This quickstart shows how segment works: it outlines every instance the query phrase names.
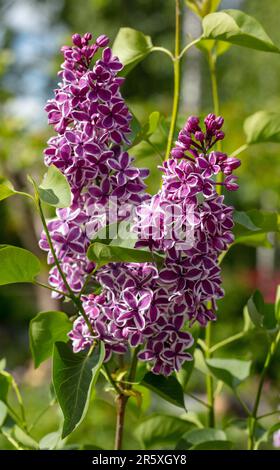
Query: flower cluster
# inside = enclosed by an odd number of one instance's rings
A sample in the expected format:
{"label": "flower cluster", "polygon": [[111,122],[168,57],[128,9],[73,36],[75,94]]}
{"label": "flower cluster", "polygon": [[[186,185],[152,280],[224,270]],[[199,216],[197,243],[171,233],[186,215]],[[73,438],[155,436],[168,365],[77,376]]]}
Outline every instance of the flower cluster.
{"label": "flower cluster", "polygon": [[[103,289],[102,294],[98,296],[89,296],[84,298],[84,307],[90,318],[97,337],[101,338],[107,346],[107,358],[113,352],[124,352],[128,343],[133,347],[143,345],[138,355],[140,360],[151,362],[153,373],[168,375],[179,369],[184,361],[193,359],[187,350],[192,344],[193,340],[190,334],[184,330],[186,322],[193,323],[197,321],[204,327],[208,321],[215,319],[216,300],[223,296],[218,259],[219,254],[233,241],[232,228],[232,208],[225,205],[223,196],[218,196],[214,176],[221,171],[229,173],[240,164],[238,160],[229,158],[224,154],[219,153],[214,167],[212,167],[213,152],[208,153],[214,137],[218,131],[212,123],[212,129],[207,123],[218,122],[221,128],[221,119],[210,114],[206,119],[206,138],[198,140],[196,135],[192,136],[195,122],[196,134],[199,123],[198,118],[190,118],[180,135],[172,154],[179,149],[184,153],[163,163],[163,188],[154,196],[146,200],[136,208],[136,219],[134,228],[138,235],[137,247],[148,247],[152,250],[166,253],[164,267],[158,268],[150,264],[129,264],[123,263],[111,264],[97,272],[97,278]],[[79,317],[70,336],[77,351],[91,344],[93,338],[83,320]],[[182,137],[188,132],[192,138],[186,150],[182,144]],[[219,130],[219,136],[224,135]]]}
{"label": "flower cluster", "polygon": [[[67,176],[73,194],[71,208],[57,210],[57,217],[47,224],[58,260],[72,290],[80,293],[87,277],[95,266],[87,260],[86,252],[93,234],[109,223],[134,217],[134,230],[137,235],[136,247],[158,252],[164,254],[162,266],[151,263],[110,263],[95,272],[95,280],[101,285],[101,294],[84,294],[81,298],[88,323],[83,316],[78,316],[69,335],[75,352],[85,349],[98,339],[104,342],[108,361],[112,353],[124,354],[129,346],[139,348],[138,359],[151,363],[153,373],[168,375],[179,369],[184,361],[193,359],[188,351],[194,340],[185,327],[187,321],[191,326],[196,320],[203,326],[216,318],[216,300],[223,296],[217,256],[233,241],[232,228],[232,208],[225,205],[223,196],[218,195],[217,187],[223,184],[228,191],[237,189],[236,177],[231,172],[241,164],[238,160],[211,150],[217,141],[224,138],[222,118],[211,114],[206,117],[204,132],[197,117],[190,117],[181,132],[168,160],[162,165],[163,181],[161,190],[153,197],[146,194],[143,180],[148,174],[147,170],[134,167],[132,159],[123,147],[129,133],[131,116],[120,94],[120,87],[124,80],[116,75],[122,66],[109,47],[107,38],[103,35],[90,45],[91,36],[88,32],[83,36],[73,35],[73,47],[63,47],[64,60],[60,73],[61,81],[54,98],[46,106],[50,123],[58,133],[49,140],[45,155],[45,165],[55,165]],[[66,293],[66,287],[55,264],[50,271],[49,283],[58,290]],[[53,265],[54,261],[47,237],[43,231],[40,243],[41,248],[48,251],[48,262]],[[92,59],[100,48],[104,49],[101,58],[91,66]],[[222,172],[224,181],[215,177]],[[114,220],[110,220],[113,205]]]}
{"label": "flower cluster", "polygon": [[[118,205],[116,219],[127,216],[131,206],[138,204],[146,197],[144,192],[145,186],[143,180],[148,174],[147,170],[133,167],[131,158],[122,148],[123,143],[128,142],[127,135],[130,131],[129,123],[132,117],[120,93],[120,87],[125,79],[116,76],[123,66],[107,46],[109,39],[103,35],[96,39],[95,44],[90,44],[91,34],[87,33],[82,37],[76,33],[73,37],[73,47],[62,47],[64,59],[59,75],[61,82],[56,90],[54,99],[48,101],[46,108],[49,122],[58,133],[50,138],[45,152],[45,165],[54,165],[66,176],[70,184],[73,197],[71,208],[57,210],[57,218],[49,222],[48,227],[57,257],[66,276],[69,285],[74,292],[80,292],[86,276],[92,271],[93,265],[86,259],[86,251],[90,243],[91,235],[106,224],[109,201],[117,197]],[[49,282],[51,286],[66,293],[66,287],[55,265],[50,270]],[[46,235],[43,231],[39,247],[48,252],[48,263],[54,263]],[[100,49],[104,49],[101,58],[91,66],[92,59]]]}

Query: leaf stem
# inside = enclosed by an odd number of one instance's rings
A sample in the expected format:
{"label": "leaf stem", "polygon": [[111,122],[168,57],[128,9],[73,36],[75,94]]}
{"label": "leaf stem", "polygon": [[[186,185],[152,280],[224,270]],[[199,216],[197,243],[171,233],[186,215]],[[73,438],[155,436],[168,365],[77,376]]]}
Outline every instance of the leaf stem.
{"label": "leaf stem", "polygon": [[179,55],[180,60],[188,50],[199,42],[200,42],[201,38],[201,37],[198,38],[189,43],[184,47]]}
{"label": "leaf stem", "polygon": [[13,378],[12,383],[12,387],[15,393],[19,406],[21,414],[21,419],[23,428],[26,430],[27,428],[26,418],[24,405],[23,402],[22,397],[19,390],[18,386],[15,380]]}
{"label": "leaf stem", "polygon": [[172,53],[167,49],[163,47],[159,46],[153,46],[151,50],[151,52],[158,52],[156,51],[164,53],[172,60],[172,62],[174,61],[174,57]]}
{"label": "leaf stem", "polygon": [[122,449],[123,434],[124,428],[124,424],[126,407],[127,401],[128,403],[129,396],[125,394],[126,391],[131,389],[133,383],[135,379],[136,372],[138,359],[138,353],[139,349],[137,346],[134,350],[132,357],[130,368],[128,375],[128,384],[126,388],[118,395],[117,400],[117,419],[116,423],[115,446],[115,450],[119,450]]}
{"label": "leaf stem", "polygon": [[66,293],[57,289],[40,282],[40,281],[35,280],[34,279],[33,284],[38,286],[49,290],[57,293],[62,296],[67,297],[71,299],[70,295],[69,295]]}
{"label": "leaf stem", "polygon": [[166,150],[165,159],[166,160],[169,158],[176,126],[179,105],[180,91],[180,37],[181,33],[180,28],[180,18],[181,14],[180,7],[180,0],[175,0],[175,51],[173,61],[174,84],[173,99],[173,105],[169,132]]}
{"label": "leaf stem", "polygon": [[84,310],[81,300],[77,298],[72,290],[69,285],[65,275],[62,269],[54,248],[50,234],[48,229],[46,220],[43,211],[40,199],[37,194],[37,205],[42,223],[44,228],[51,252],[56,266],[65,286],[69,292],[69,296],[74,304],[78,309],[85,321],[90,331],[94,336],[94,332],[91,324]]}
{"label": "leaf stem", "polygon": [[249,146],[249,144],[245,144],[241,146],[237,149],[231,154],[231,157],[235,157],[241,153],[247,150]]}
{"label": "leaf stem", "polygon": [[106,376],[108,380],[112,386],[115,390],[117,394],[122,394],[122,391],[113,379],[109,369],[107,363],[103,363],[103,369],[105,370]]}
{"label": "leaf stem", "polygon": [[[216,427],[215,426],[215,412],[214,408],[215,404],[214,391],[214,383],[212,375],[209,373],[207,373],[206,378],[206,385],[208,405],[208,426],[212,428]],[[209,359],[211,358],[211,351],[210,353],[211,346],[212,326],[211,322],[209,322],[206,328],[206,335],[205,340],[207,348],[205,355],[206,358]]]}
{"label": "leaf stem", "polygon": [[245,336],[246,333],[242,331],[242,332],[236,334],[226,339],[221,341],[210,348],[210,350],[211,354],[218,350],[219,349],[227,345],[240,339]]}
{"label": "leaf stem", "polygon": [[260,378],[255,401],[253,409],[249,423],[249,427],[248,431],[249,435],[248,440],[248,450],[255,450],[255,433],[256,423],[258,419],[257,415],[264,383],[265,382],[266,374],[271,363],[271,361],[276,351],[280,341],[280,332],[279,330],[275,338],[271,343],[269,348],[267,354]]}

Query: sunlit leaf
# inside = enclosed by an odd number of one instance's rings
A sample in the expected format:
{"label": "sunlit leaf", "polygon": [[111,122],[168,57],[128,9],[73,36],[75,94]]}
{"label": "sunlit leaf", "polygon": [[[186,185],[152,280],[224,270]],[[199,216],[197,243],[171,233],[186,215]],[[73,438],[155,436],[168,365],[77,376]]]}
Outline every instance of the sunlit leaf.
{"label": "sunlit leaf", "polygon": [[280,143],[280,112],[263,111],[259,111],[252,115],[247,118],[244,123],[244,131],[246,135],[246,140],[248,144],[252,144],[263,143],[267,142]]}
{"label": "sunlit leaf", "polygon": [[35,277],[39,274],[41,267],[39,259],[32,253],[25,249],[9,245],[0,245],[0,285],[3,285],[16,283],[33,282]]}
{"label": "sunlit leaf", "polygon": [[55,207],[62,208],[70,206],[71,202],[71,190],[68,182],[66,177],[53,165],[48,168],[48,169],[41,183],[38,187],[38,191],[40,199],[44,202]]}
{"label": "sunlit leaf", "polygon": [[205,17],[202,22],[203,28],[203,37],[209,39],[215,39],[220,40],[244,47],[270,52],[280,52],[279,48],[274,44],[261,25],[256,19],[246,14],[241,11],[232,9],[210,14]]}
{"label": "sunlit leaf", "polygon": [[149,54],[152,50],[153,45],[150,37],[141,32],[131,28],[123,27],[119,31],[115,39],[113,46],[113,52],[119,59],[124,66],[122,73],[125,75],[130,71]]}
{"label": "sunlit leaf", "polygon": [[12,183],[6,179],[0,177],[0,201],[5,199],[15,194],[16,194],[16,192],[13,187]]}
{"label": "sunlit leaf", "polygon": [[244,361],[233,359],[229,359],[214,358],[210,359],[206,359],[207,366],[213,375],[219,380],[220,380],[232,388],[235,388],[241,383],[249,377],[250,373],[251,365],[251,361]]}
{"label": "sunlit leaf", "polygon": [[30,347],[35,366],[36,368],[45,360],[52,355],[54,343],[58,341],[67,342],[68,339],[67,334],[70,330],[72,326],[72,322],[70,321],[65,313],[58,311],[48,311],[44,312],[40,312],[31,320],[29,329]]}

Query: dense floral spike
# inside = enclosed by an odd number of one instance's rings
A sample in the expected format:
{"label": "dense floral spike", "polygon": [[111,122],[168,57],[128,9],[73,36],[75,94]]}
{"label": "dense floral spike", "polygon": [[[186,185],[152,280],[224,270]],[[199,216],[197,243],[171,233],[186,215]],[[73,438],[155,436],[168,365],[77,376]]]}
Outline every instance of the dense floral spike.
{"label": "dense floral spike", "polygon": [[[121,146],[127,139],[131,116],[118,90],[124,79],[116,76],[122,65],[109,49],[107,36],[101,36],[90,46],[91,34],[73,36],[73,47],[63,47],[64,61],[60,75],[62,81],[53,98],[46,106],[50,122],[58,134],[50,139],[45,154],[45,164],[55,164],[67,177],[72,189],[73,199],[70,209],[57,209],[57,217],[48,224],[55,251],[72,290],[77,293],[82,291],[85,280],[95,267],[87,260],[86,252],[93,234],[111,221],[113,206],[114,222],[134,217],[134,228],[138,236],[136,246],[164,252],[166,256],[164,264],[160,269],[151,263],[111,263],[96,272],[96,280],[101,286],[101,294],[86,294],[82,296],[84,309],[92,326],[92,332],[82,317],[77,318],[69,335],[75,352],[85,349],[97,338],[105,343],[107,361],[113,353],[123,354],[129,347],[141,346],[138,359],[151,363],[153,373],[168,375],[180,368],[184,361],[193,359],[187,350],[194,343],[191,334],[184,329],[187,321],[191,326],[196,320],[203,326],[215,319],[216,300],[223,296],[217,256],[233,241],[232,228],[232,208],[225,205],[223,196],[217,195],[216,184],[223,184],[227,190],[237,190],[236,177],[231,174],[240,162],[212,149],[216,142],[224,138],[222,118],[211,114],[206,117],[204,131],[200,126],[199,117],[190,117],[179,135],[170,159],[162,165],[163,183],[161,190],[154,196],[145,195],[144,179],[149,171],[133,167],[133,160]],[[65,293],[65,287],[57,268],[53,266],[50,272],[49,284]],[[43,232],[40,247],[48,252],[48,263],[54,264],[46,236]],[[102,56],[91,68],[91,60],[99,49],[105,47]],[[221,172],[226,176],[223,183],[215,183],[215,176]]]}
{"label": "dense floral spike", "polygon": [[[192,325],[196,320],[204,327],[208,321],[215,320],[216,300],[223,296],[218,259],[219,254],[233,241],[232,228],[232,208],[225,205],[223,196],[217,195],[214,176],[226,168],[232,170],[239,165],[239,160],[230,159],[224,154],[218,154],[213,158],[214,152],[207,153],[214,142],[223,135],[221,129],[222,119],[210,114],[205,120],[207,129],[202,139],[198,118],[190,117],[179,137],[186,131],[190,139],[187,148],[180,144],[180,160],[172,158],[163,165],[163,185],[158,194],[146,200],[136,208],[136,220],[135,229],[138,235],[137,247],[147,246],[153,250],[163,251],[167,254],[164,267],[160,270],[149,264],[111,264],[99,271],[97,277],[103,288],[102,296],[88,296],[84,298],[84,308],[88,313],[97,336],[107,343],[107,357],[119,347],[119,352],[128,344],[133,347],[144,345],[138,355],[139,359],[150,362],[154,373],[168,375],[179,369],[184,361],[193,359],[187,351],[193,341],[191,335],[183,329],[187,321]],[[79,318],[70,336],[76,349],[83,348],[89,344],[90,333],[84,321]],[[185,154],[191,150],[191,156]],[[196,152],[201,145],[201,152]]]}
{"label": "dense floral spike", "polygon": [[[87,275],[93,270],[93,265],[87,261],[86,254],[91,235],[106,223],[108,198],[118,197],[118,206],[124,213],[124,203],[128,209],[145,198],[143,178],[147,177],[148,171],[144,169],[137,169],[132,166],[133,160],[122,149],[122,143],[128,141],[126,136],[130,131],[129,123],[131,116],[120,93],[120,88],[124,79],[116,76],[123,67],[118,59],[112,55],[111,49],[107,47],[109,40],[103,34],[90,46],[91,34],[87,33],[82,37],[76,33],[73,37],[73,46],[61,48],[65,59],[59,74],[61,81],[53,99],[49,100],[45,108],[48,114],[49,124],[53,125],[58,134],[50,138],[45,154],[45,165],[55,164],[67,177],[73,194],[73,203],[69,209],[57,209],[57,218],[50,222],[48,226],[57,256],[67,277],[69,285],[74,292],[79,292]],[[65,292],[65,286],[55,265],[51,270],[49,280],[51,286]],[[40,247],[48,252],[48,263],[53,264],[53,260],[45,233],[42,233]],[[91,66],[91,61],[99,49],[104,48],[102,57]],[[122,217],[121,213],[115,217]]]}

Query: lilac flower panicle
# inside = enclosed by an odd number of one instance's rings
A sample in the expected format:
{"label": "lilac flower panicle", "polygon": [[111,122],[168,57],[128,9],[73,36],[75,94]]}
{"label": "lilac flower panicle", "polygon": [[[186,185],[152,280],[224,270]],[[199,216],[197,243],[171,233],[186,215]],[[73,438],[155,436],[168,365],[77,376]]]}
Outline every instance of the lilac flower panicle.
{"label": "lilac flower panicle", "polygon": [[[120,93],[123,78],[116,76],[123,66],[108,46],[108,39],[104,34],[91,43],[91,34],[82,35],[74,34],[72,47],[62,47],[64,59],[59,75],[61,81],[53,99],[48,101],[46,108],[50,125],[54,127],[56,135],[50,138],[45,153],[45,165],[54,164],[68,179],[72,193],[72,205],[66,209],[57,209],[55,218],[47,223],[57,257],[71,289],[78,294],[95,266],[87,259],[86,252],[93,234],[108,223],[113,204],[117,222],[134,217],[134,230],[137,235],[136,247],[166,253],[164,264],[160,269],[153,263],[110,263],[96,271],[95,279],[101,286],[101,294],[84,294],[81,298],[85,312],[91,325],[91,331],[82,316],[78,316],[69,335],[75,353],[87,348],[97,339],[104,342],[107,361],[113,353],[122,354],[130,347],[140,346],[139,359],[150,363],[153,373],[168,375],[179,369],[185,361],[193,359],[188,351],[194,340],[185,327],[197,321],[203,326],[216,318],[216,300],[223,296],[217,256],[233,242],[232,227],[232,208],[225,205],[224,197],[217,194],[216,175],[221,172],[225,175],[223,184],[228,191],[237,189],[236,177],[231,173],[240,165],[239,161],[213,149],[216,142],[224,138],[222,118],[210,113],[204,120],[205,128],[201,128],[199,117],[190,117],[182,130],[168,160],[162,165],[163,183],[161,190],[154,196],[146,194],[144,180],[148,175],[148,170],[134,167],[133,160],[123,148],[128,143],[131,115]],[[48,262],[51,266],[49,277],[50,286],[66,294],[66,288],[54,261],[46,235],[43,231],[39,246],[48,253]],[[94,56],[102,48],[101,58],[92,63]]]}

